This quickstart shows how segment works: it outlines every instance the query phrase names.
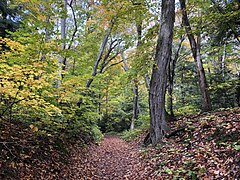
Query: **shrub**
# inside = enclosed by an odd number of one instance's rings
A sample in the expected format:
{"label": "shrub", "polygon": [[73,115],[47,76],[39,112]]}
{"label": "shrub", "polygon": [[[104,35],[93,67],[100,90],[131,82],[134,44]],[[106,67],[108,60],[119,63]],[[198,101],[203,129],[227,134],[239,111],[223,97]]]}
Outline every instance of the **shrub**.
{"label": "shrub", "polygon": [[132,129],[134,130],[129,130],[123,131],[121,136],[124,140],[129,141],[131,141],[138,137],[142,132],[144,130],[140,129]]}

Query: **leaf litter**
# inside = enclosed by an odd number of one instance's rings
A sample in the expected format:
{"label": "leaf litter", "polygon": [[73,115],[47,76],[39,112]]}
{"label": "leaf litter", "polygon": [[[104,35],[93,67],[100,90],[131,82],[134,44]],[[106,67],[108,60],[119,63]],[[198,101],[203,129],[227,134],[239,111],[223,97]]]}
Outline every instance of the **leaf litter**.
{"label": "leaf litter", "polygon": [[189,179],[240,179],[240,109],[237,108],[228,110],[203,114],[196,116],[181,117],[175,122],[170,123],[172,133],[166,138],[159,145],[155,147],[150,146],[146,148],[141,145],[147,132],[143,133],[140,137],[129,143],[115,136],[108,136],[99,144],[92,144],[85,148],[76,144],[70,144],[58,143],[59,139],[54,139],[51,137],[42,137],[33,132],[29,131],[29,127],[8,122],[1,123],[0,130],[0,148],[1,152],[0,171],[0,179],[59,179],[63,180],[92,179]]}

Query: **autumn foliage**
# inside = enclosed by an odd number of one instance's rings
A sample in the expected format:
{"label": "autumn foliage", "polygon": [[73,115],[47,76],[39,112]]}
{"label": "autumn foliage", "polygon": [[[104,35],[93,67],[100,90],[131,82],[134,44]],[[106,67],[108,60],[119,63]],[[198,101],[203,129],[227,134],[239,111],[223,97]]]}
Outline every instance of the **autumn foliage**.
{"label": "autumn foliage", "polygon": [[[155,58],[158,32],[161,26],[165,24],[160,21],[161,3],[148,0],[104,0],[100,1],[54,0],[1,0],[0,5],[0,179],[113,179],[240,179],[240,143],[239,139],[240,125],[240,100],[239,29],[240,5],[238,1],[189,1],[181,8],[175,5],[175,19],[172,46],[166,41],[169,46],[162,58],[169,57],[164,70],[157,69],[156,78],[160,74],[164,74],[164,90],[161,115],[166,115],[166,129],[153,147],[150,141],[148,148],[143,145],[144,138],[149,134],[150,120],[149,95],[153,95],[153,101],[160,95],[150,90],[152,69],[156,66]],[[213,111],[203,113],[201,90],[198,84],[200,71],[205,73],[206,86]],[[197,49],[187,40],[188,36],[194,39]],[[160,82],[156,80],[156,87],[161,89]],[[187,18],[188,22],[183,23],[183,14]],[[193,61],[197,54],[198,61]],[[129,128],[134,123],[134,129]]]}

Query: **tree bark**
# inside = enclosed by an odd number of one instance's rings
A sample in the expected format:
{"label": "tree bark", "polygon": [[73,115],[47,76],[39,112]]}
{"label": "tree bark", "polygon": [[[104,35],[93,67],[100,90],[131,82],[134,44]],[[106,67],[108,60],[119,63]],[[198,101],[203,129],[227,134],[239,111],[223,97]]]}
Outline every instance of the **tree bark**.
{"label": "tree bark", "polygon": [[[65,41],[66,35],[66,17],[62,17],[64,18],[61,18],[61,35],[62,45],[61,50],[65,50],[66,44],[66,39]],[[58,69],[59,79],[57,81],[57,85],[56,85],[58,89],[61,86],[61,82],[63,77],[62,71],[61,71],[63,68],[63,62],[65,58],[66,57],[61,56],[61,58],[60,56],[58,60],[59,66],[59,71]],[[67,0],[65,0],[63,1],[64,5],[63,10],[66,11],[67,11]]]}
{"label": "tree bark", "polygon": [[146,87],[149,93],[150,89],[150,79],[148,74],[145,74],[145,79]]}
{"label": "tree bark", "polygon": [[154,146],[159,143],[166,133],[168,129],[166,118],[165,105],[165,99],[167,82],[167,78],[168,68],[172,52],[172,47],[173,33],[175,13],[175,0],[162,0],[161,23],[158,39],[156,50],[155,62],[156,62],[153,68],[150,85],[149,99],[150,115],[151,120],[150,125],[150,133],[149,138],[151,139],[145,142],[151,143]]}
{"label": "tree bark", "polygon": [[237,72],[238,77],[238,81],[236,89],[236,99],[238,107],[240,107],[240,72]]}
{"label": "tree bark", "polygon": [[[67,1],[68,0],[65,0],[65,6],[67,6],[68,5],[71,9],[73,17],[74,23],[74,30],[69,43],[68,47],[67,48],[65,43],[65,49],[66,49],[70,50],[74,41],[74,39],[78,30],[77,23],[76,14],[74,10],[73,5],[72,5],[74,0],[71,0],[69,4]],[[64,57],[62,62],[63,66],[62,65],[62,70],[65,71],[67,66],[67,57]],[[73,72],[74,72],[75,60],[74,58],[73,68]],[[62,78],[63,80],[64,76],[62,73]]]}
{"label": "tree bark", "polygon": [[221,65],[222,77],[222,81],[225,82],[225,66],[226,52],[226,43],[224,43],[223,48],[223,52],[221,60]]}
{"label": "tree bark", "polygon": [[202,111],[210,111],[212,107],[211,108],[211,103],[210,96],[208,91],[208,87],[206,79],[205,73],[202,62],[201,58],[200,49],[200,35],[197,36],[197,41],[196,41],[192,32],[188,17],[187,15],[186,8],[185,0],[180,0],[180,4],[182,12],[182,22],[185,27],[186,32],[190,43],[192,54],[197,66],[198,75],[199,79],[199,86],[201,94],[202,102]]}

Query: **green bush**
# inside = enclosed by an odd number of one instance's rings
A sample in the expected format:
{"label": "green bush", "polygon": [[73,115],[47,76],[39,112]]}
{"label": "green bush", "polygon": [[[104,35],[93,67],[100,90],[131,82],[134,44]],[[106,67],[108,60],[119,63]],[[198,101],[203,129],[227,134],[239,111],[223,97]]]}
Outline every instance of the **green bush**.
{"label": "green bush", "polygon": [[100,142],[103,138],[103,134],[102,133],[97,125],[93,125],[91,129],[91,132],[93,137],[96,142]]}
{"label": "green bush", "polygon": [[122,132],[121,136],[124,140],[129,141],[131,141],[138,137],[142,132],[144,130],[140,129],[134,129],[132,130],[127,130]]}
{"label": "green bush", "polygon": [[176,115],[191,114],[196,114],[201,110],[196,107],[192,105],[186,105],[188,106],[184,106],[180,108],[179,107],[175,113]]}
{"label": "green bush", "polygon": [[149,128],[150,126],[150,117],[149,113],[147,114],[140,114],[137,120],[136,121],[135,125],[137,126],[135,127],[145,128]]}

